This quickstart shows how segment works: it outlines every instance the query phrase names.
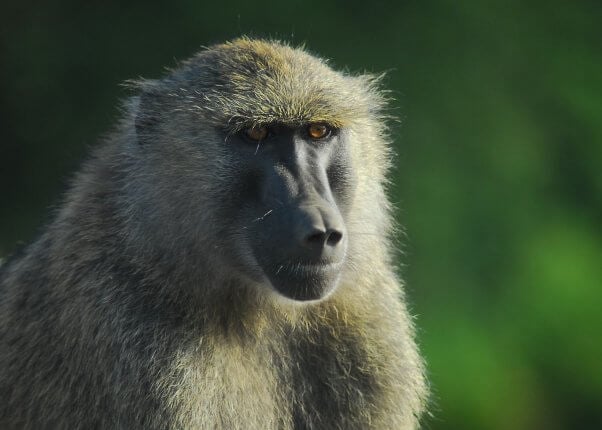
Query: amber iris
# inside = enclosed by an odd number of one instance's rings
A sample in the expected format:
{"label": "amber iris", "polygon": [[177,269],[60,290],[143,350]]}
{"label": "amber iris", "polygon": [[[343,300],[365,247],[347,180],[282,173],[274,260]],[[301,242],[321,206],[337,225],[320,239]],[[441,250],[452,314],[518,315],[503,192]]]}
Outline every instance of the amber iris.
{"label": "amber iris", "polygon": [[259,126],[254,126],[247,129],[245,132],[248,138],[255,141],[260,141],[266,138],[268,134],[268,130],[267,127],[258,125]]}
{"label": "amber iris", "polygon": [[320,124],[318,123],[316,124],[310,124],[308,127],[307,131],[309,136],[313,139],[322,139],[329,136],[330,132],[330,130],[328,126],[324,124]]}

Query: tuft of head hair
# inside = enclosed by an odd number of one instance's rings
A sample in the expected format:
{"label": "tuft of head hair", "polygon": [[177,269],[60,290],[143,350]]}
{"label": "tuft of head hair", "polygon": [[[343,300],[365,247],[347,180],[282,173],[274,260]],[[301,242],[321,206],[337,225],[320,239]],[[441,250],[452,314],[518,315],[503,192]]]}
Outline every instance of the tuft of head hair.
{"label": "tuft of head hair", "polygon": [[170,106],[180,112],[185,110],[202,116],[203,120],[219,127],[227,127],[232,133],[257,124],[278,123],[294,127],[313,122],[326,123],[336,128],[351,126],[358,121],[369,120],[382,116],[387,100],[379,85],[383,75],[362,74],[358,75],[345,74],[332,70],[325,61],[310,54],[302,47],[294,48],[280,41],[250,39],[243,37],[229,42],[208,47],[180,64],[161,80],[130,81],[129,84],[142,90],[143,97],[161,97],[161,107]]}

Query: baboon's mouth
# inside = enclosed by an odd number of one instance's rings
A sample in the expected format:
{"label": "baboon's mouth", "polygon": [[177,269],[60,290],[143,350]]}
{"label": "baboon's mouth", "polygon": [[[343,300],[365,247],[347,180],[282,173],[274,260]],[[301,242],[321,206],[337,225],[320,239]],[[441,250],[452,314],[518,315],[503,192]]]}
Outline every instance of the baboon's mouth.
{"label": "baboon's mouth", "polygon": [[293,263],[278,265],[275,270],[264,271],[267,277],[275,290],[280,294],[287,298],[298,301],[306,301],[323,299],[332,293],[335,289],[339,281],[342,264],[342,262],[337,263],[313,264]]}

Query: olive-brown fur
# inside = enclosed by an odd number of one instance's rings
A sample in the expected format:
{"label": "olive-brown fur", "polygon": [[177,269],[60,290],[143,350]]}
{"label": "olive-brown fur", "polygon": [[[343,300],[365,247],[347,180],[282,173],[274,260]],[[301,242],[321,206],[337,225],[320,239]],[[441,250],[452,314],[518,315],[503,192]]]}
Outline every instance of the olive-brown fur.
{"label": "olive-brown fur", "polygon": [[[136,429],[415,429],[425,406],[426,388],[422,364],[414,340],[413,325],[392,260],[390,207],[384,190],[391,156],[383,111],[385,103],[375,77],[334,72],[323,60],[281,43],[244,38],[205,49],[158,80],[133,83],[138,94],[128,101],[122,121],[77,174],[53,220],[22,256],[10,259],[0,269],[0,428]],[[347,203],[348,254],[338,288],[324,300],[303,304],[283,299],[223,266],[225,241],[236,243],[238,232],[230,230],[223,201],[236,193],[241,181],[232,176],[227,137],[255,124],[276,123],[294,127],[313,122],[327,123],[348,132],[355,191]]]}

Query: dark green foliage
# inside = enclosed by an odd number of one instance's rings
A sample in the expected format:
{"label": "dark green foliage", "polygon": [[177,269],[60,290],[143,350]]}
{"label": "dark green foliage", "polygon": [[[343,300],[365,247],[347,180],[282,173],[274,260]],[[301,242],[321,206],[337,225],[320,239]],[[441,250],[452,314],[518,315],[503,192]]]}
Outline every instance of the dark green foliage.
{"label": "dark green foliage", "polygon": [[602,401],[602,350],[599,328],[602,324],[602,7],[600,2],[500,2],[496,4],[474,1],[401,2],[384,5],[361,2],[239,2],[229,5],[187,1],[168,6],[144,2],[47,2],[34,5],[11,1],[0,6],[0,257],[7,257],[23,242],[30,241],[83,156],[117,117],[116,100],[128,93],[117,85],[128,78],[161,76],[161,66],[185,58],[202,46],[241,35],[270,36],[306,44],[308,48],[354,70],[369,64],[374,72],[388,70],[388,87],[394,89],[394,114],[403,119],[396,129],[398,156],[393,198],[406,233],[402,240],[405,252],[400,261],[420,327],[419,338],[429,366],[434,395],[430,429],[535,429],[595,428],[602,425],[598,409]]}

